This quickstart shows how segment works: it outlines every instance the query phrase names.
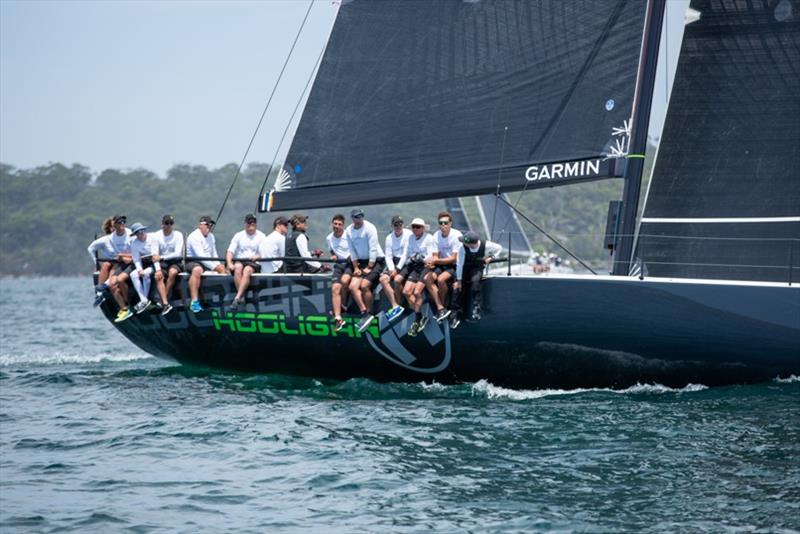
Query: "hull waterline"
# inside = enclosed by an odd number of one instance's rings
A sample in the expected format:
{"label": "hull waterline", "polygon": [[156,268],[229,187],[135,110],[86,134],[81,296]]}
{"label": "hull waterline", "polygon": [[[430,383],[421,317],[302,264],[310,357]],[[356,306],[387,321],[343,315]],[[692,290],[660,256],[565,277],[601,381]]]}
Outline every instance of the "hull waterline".
{"label": "hull waterline", "polygon": [[[342,331],[334,334],[330,315],[330,278],[325,276],[255,275],[246,297],[248,302],[235,313],[226,311],[235,293],[231,276],[204,275],[201,302],[206,310],[193,314],[180,295],[188,295],[185,276],[173,292],[175,310],[165,317],[148,311],[115,325],[130,341],[151,354],[189,364],[249,372],[274,373],[336,379],[363,377],[381,381],[435,381],[443,383],[470,382],[485,379],[497,385],[522,388],[561,387],[620,387],[652,382],[678,387],[691,383],[714,385],[761,382],[779,376],[800,375],[800,288],[786,284],[706,282],[583,276],[489,277],[483,283],[484,312],[480,322],[464,323],[455,331],[432,320],[416,339],[406,335],[414,316],[408,313],[389,326],[382,314],[363,335],[355,329],[356,317],[350,318]],[[107,301],[101,307],[106,317],[113,321],[117,306]]]}

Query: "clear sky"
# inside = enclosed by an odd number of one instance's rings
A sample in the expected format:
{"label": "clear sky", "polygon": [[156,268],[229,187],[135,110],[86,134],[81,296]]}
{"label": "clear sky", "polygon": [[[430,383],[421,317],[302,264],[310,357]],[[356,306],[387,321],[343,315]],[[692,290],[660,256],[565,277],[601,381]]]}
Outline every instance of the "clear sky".
{"label": "clear sky", "polygon": [[[95,173],[107,168],[145,167],[162,175],[176,162],[216,167],[240,161],[311,0],[211,1],[152,1],[0,0],[0,161],[23,169],[52,162],[87,164]],[[336,3],[329,0],[316,0],[297,48],[247,161],[271,162],[284,128],[327,37],[336,13]],[[669,48],[677,52],[687,0],[669,0]],[[653,122],[663,120],[665,79],[657,80]]]}
{"label": "clear sky", "polygon": [[[228,1],[30,1],[0,0],[0,161],[23,168],[54,162],[87,164],[95,172],[108,168],[144,167],[162,174],[175,163],[185,162],[213,167],[240,161],[310,3],[306,0]],[[315,2],[291,62],[247,161],[270,161],[291,112],[329,32],[337,8],[329,1]]]}

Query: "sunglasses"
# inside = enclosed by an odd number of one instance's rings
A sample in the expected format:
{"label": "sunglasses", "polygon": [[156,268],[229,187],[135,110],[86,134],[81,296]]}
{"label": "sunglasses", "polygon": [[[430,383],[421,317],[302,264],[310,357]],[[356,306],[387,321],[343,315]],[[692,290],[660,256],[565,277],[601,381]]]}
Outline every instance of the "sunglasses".
{"label": "sunglasses", "polygon": [[172,222],[164,222],[163,221],[162,226],[173,226],[174,223]]}
{"label": "sunglasses", "polygon": [[450,224],[450,221],[446,220],[439,220],[438,223],[441,227],[441,225],[446,225]]}
{"label": "sunglasses", "polygon": [[423,226],[419,225],[412,225],[412,228],[415,229],[419,229],[424,228]]}

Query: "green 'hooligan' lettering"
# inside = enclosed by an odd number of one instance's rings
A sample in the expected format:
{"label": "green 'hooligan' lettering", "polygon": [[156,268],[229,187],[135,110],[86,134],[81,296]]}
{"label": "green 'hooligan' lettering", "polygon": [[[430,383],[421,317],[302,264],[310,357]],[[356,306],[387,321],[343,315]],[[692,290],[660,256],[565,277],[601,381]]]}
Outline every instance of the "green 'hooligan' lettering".
{"label": "green 'hooligan' lettering", "polygon": [[[240,312],[235,315],[236,323],[236,328],[238,332],[252,333],[256,332],[258,324],[255,320],[256,314],[248,312]],[[244,322],[248,322],[245,326]]]}
{"label": "green 'hooligan' lettering", "polygon": [[328,325],[329,318],[324,316],[309,316],[305,318],[306,324],[306,331],[309,336],[326,336],[330,335],[330,329]]}
{"label": "green 'hooligan' lettering", "polygon": [[267,334],[277,334],[279,330],[279,327],[277,314],[267,313],[262,313],[257,315],[258,325],[258,329],[260,333]]}
{"label": "green 'hooligan' lettering", "polygon": [[229,313],[227,314],[228,318],[222,319],[219,318],[219,314],[216,310],[212,310],[212,318],[214,326],[216,330],[221,330],[221,326],[225,326],[229,327],[231,331],[235,332],[236,330],[233,319],[229,317],[232,315]]}
{"label": "green 'hooligan' lettering", "polygon": [[286,324],[285,320],[286,318],[284,314],[279,314],[280,326],[281,333],[289,335],[297,335],[299,334],[298,330],[293,330],[289,328]]}

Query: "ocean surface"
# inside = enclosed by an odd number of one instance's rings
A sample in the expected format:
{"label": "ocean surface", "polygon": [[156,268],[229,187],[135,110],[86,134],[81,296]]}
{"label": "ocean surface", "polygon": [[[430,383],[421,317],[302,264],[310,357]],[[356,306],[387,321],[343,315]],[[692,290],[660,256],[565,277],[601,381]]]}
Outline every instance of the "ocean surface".
{"label": "ocean surface", "polygon": [[679,390],[644,384],[624,391],[596,390],[514,391],[483,382],[453,386],[417,384],[380,384],[365,380],[334,382],[281,376],[233,374],[179,366],[148,356],[120,336],[93,307],[90,279],[0,279],[0,532],[423,532],[488,532],[569,531],[612,532],[800,532],[800,382],[796,378],[749,386],[708,388],[699,383]]}

